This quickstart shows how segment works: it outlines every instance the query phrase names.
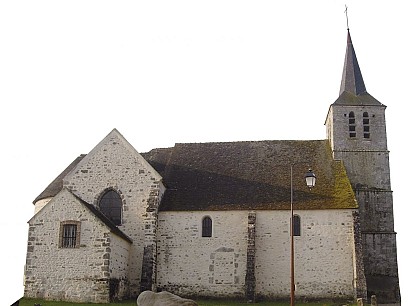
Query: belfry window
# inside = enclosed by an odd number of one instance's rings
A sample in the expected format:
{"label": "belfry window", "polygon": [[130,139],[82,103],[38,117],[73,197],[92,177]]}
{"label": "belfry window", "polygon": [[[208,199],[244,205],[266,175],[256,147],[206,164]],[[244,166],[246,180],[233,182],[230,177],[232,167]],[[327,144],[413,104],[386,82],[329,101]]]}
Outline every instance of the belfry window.
{"label": "belfry window", "polygon": [[117,192],[113,190],[107,190],[102,196],[99,202],[99,208],[102,213],[111,221],[116,225],[121,225],[122,206],[122,202],[121,198]]}
{"label": "belfry window", "polygon": [[365,139],[369,139],[370,137],[370,125],[369,116],[367,112],[364,112],[363,115],[363,125],[364,137]]}
{"label": "belfry window", "polygon": [[352,138],[356,137],[356,128],[355,117],[354,112],[350,112],[349,115],[349,136]]}
{"label": "belfry window", "polygon": [[207,216],[203,218],[202,223],[202,237],[212,237],[212,219],[208,216]]}

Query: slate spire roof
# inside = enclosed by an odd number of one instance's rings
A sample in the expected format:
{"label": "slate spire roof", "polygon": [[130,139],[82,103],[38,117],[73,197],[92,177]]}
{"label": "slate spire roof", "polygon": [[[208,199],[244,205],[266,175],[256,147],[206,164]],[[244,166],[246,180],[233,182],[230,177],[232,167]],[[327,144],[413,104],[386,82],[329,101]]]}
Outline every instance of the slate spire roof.
{"label": "slate spire roof", "polygon": [[368,93],[365,85],[352,41],[349,29],[347,29],[347,44],[344,64],[341,83],[339,97],[333,104],[338,105],[357,106],[361,105],[366,106],[386,106],[384,105]]}
{"label": "slate spire roof", "polygon": [[340,90],[340,95],[345,91],[349,92],[356,95],[359,95],[367,92],[359,65],[357,59],[356,55],[351,38],[349,29],[348,28],[347,39],[347,46],[344,65]]}

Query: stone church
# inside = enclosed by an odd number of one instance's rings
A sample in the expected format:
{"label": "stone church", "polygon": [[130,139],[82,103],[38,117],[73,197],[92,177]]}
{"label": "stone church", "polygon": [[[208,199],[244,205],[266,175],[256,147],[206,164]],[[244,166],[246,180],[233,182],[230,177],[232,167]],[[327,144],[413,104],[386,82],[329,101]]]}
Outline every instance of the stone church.
{"label": "stone church", "polygon": [[[349,33],[339,96],[329,107],[326,118],[326,139],[306,141],[252,141],[209,143],[181,143],[169,148],[159,148],[140,154],[115,128],[88,153],[78,157],[34,200],[35,214],[29,221],[27,256],[25,270],[25,297],[82,302],[107,302],[117,299],[134,298],[143,290],[168,291],[182,296],[199,297],[225,297],[251,300],[268,299],[288,299],[290,290],[291,234],[294,238],[295,252],[295,279],[297,299],[345,299],[366,298],[375,294],[380,302],[392,303],[400,301],[395,232],[393,222],[393,207],[385,117],[385,106],[367,92]],[[317,176],[316,187],[308,189],[303,179],[309,167]],[[291,183],[293,187],[294,222],[291,228]]]}

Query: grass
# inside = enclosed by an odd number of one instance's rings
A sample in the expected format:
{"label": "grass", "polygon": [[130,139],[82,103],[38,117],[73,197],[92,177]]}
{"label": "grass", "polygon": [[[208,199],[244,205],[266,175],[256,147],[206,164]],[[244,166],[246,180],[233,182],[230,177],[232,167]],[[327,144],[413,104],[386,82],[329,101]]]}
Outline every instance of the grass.
{"label": "grass", "polygon": [[[51,301],[47,301],[35,299],[22,298],[19,303],[19,306],[34,306],[34,304],[39,304],[43,306],[98,306],[105,305],[110,306],[114,305],[137,306],[135,301],[125,301],[116,303],[106,304],[79,303],[61,302]],[[253,305],[246,302],[223,300],[196,300],[199,306],[223,306],[248,305]],[[338,306],[345,305],[345,303],[321,302],[316,303],[296,303],[296,306]],[[290,304],[287,302],[273,302],[259,302],[254,305],[258,306],[287,306]],[[353,306],[357,304],[347,304],[349,306]]]}

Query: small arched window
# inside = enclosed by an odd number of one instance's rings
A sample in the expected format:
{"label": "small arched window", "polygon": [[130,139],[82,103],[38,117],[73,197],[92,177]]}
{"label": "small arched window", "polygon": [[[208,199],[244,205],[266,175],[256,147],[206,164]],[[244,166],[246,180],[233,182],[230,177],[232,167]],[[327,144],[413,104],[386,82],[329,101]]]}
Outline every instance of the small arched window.
{"label": "small arched window", "polygon": [[301,236],[301,221],[300,216],[296,215],[294,215],[293,218],[293,235],[296,236]]}
{"label": "small arched window", "polygon": [[355,116],[353,111],[352,110],[349,114],[349,136],[352,138],[356,137],[356,129]]}
{"label": "small arched window", "polygon": [[208,216],[207,216],[203,218],[202,223],[202,237],[212,237],[212,219]]}
{"label": "small arched window", "polygon": [[102,213],[116,225],[121,225],[122,206],[122,202],[121,198],[117,192],[113,190],[107,190],[102,196],[99,202],[99,208]]}
{"label": "small arched window", "polygon": [[363,125],[364,137],[365,139],[369,139],[370,137],[370,125],[369,116],[367,112],[364,112],[363,115]]}

